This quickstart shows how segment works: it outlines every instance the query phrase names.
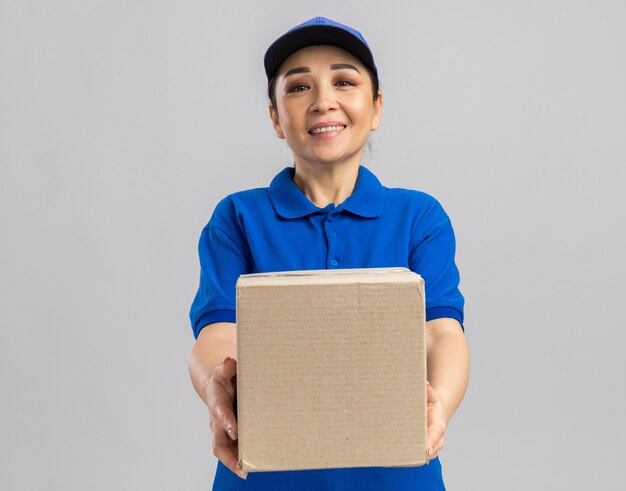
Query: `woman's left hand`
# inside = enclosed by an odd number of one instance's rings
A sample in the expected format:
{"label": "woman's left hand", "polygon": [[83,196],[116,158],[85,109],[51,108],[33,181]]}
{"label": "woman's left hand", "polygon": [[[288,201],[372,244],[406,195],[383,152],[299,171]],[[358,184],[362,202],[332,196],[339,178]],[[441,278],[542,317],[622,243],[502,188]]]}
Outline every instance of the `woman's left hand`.
{"label": "woman's left hand", "polygon": [[444,447],[445,441],[445,431],[448,423],[446,406],[442,398],[432,386],[427,381],[427,404],[428,450],[428,458],[431,460],[435,458],[440,450]]}

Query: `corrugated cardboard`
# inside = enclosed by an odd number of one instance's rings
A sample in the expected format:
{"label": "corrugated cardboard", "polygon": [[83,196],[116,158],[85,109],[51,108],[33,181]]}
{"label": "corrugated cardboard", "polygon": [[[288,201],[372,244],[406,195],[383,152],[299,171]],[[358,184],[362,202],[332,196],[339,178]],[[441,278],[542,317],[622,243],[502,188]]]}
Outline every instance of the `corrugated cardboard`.
{"label": "corrugated cardboard", "polygon": [[371,268],[363,269],[298,271],[243,275],[237,281],[237,325],[238,337],[237,402],[239,461],[244,471],[298,470],[321,468],[384,466],[415,466],[427,463],[426,358],[424,283],[420,276],[404,268]]}

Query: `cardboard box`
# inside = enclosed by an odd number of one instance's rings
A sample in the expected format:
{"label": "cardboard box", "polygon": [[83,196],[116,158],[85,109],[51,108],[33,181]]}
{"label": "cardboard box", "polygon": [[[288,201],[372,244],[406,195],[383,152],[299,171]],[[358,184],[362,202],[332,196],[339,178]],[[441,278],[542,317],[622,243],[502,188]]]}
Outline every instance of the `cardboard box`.
{"label": "cardboard box", "polygon": [[375,466],[417,466],[427,463],[426,348],[424,282],[420,276],[404,268],[369,268],[363,269],[297,271],[242,275],[237,282],[237,320],[238,342],[237,395],[239,460],[244,472]]}

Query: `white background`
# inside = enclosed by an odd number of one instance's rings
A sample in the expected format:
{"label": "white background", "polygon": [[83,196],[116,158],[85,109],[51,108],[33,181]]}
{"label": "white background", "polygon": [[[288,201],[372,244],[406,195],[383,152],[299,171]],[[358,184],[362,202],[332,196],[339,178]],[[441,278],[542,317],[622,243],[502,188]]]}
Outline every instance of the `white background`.
{"label": "white background", "polygon": [[197,240],[217,201],[230,192],[264,185],[291,160],[287,147],[275,138],[268,119],[262,56],[267,46],[288,28],[319,14],[359,28],[371,45],[379,67],[385,103],[382,127],[373,136],[374,151],[365,163],[385,185],[420,189],[436,196],[450,215],[457,235],[461,286],[467,301],[465,328],[472,355],[471,380],[465,400],[450,425],[441,458],[448,490],[626,490],[622,469],[625,452],[624,349],[626,126],[626,4],[622,1],[425,1],[407,2],[319,1],[312,3],[175,1],[0,1],[0,488],[8,490],[209,490],[214,472],[207,411],[189,383],[186,359],[194,341],[187,314],[198,284]]}

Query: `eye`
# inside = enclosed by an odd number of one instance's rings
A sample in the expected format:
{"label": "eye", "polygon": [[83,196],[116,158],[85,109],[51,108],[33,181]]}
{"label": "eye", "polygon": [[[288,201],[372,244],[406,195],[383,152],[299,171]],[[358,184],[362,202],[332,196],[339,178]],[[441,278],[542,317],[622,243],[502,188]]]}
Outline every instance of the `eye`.
{"label": "eye", "polygon": [[342,87],[355,86],[356,84],[348,80],[341,80],[337,82],[336,85]]}
{"label": "eye", "polygon": [[300,92],[308,89],[308,86],[304,84],[295,84],[287,89],[287,93],[298,92]]}

